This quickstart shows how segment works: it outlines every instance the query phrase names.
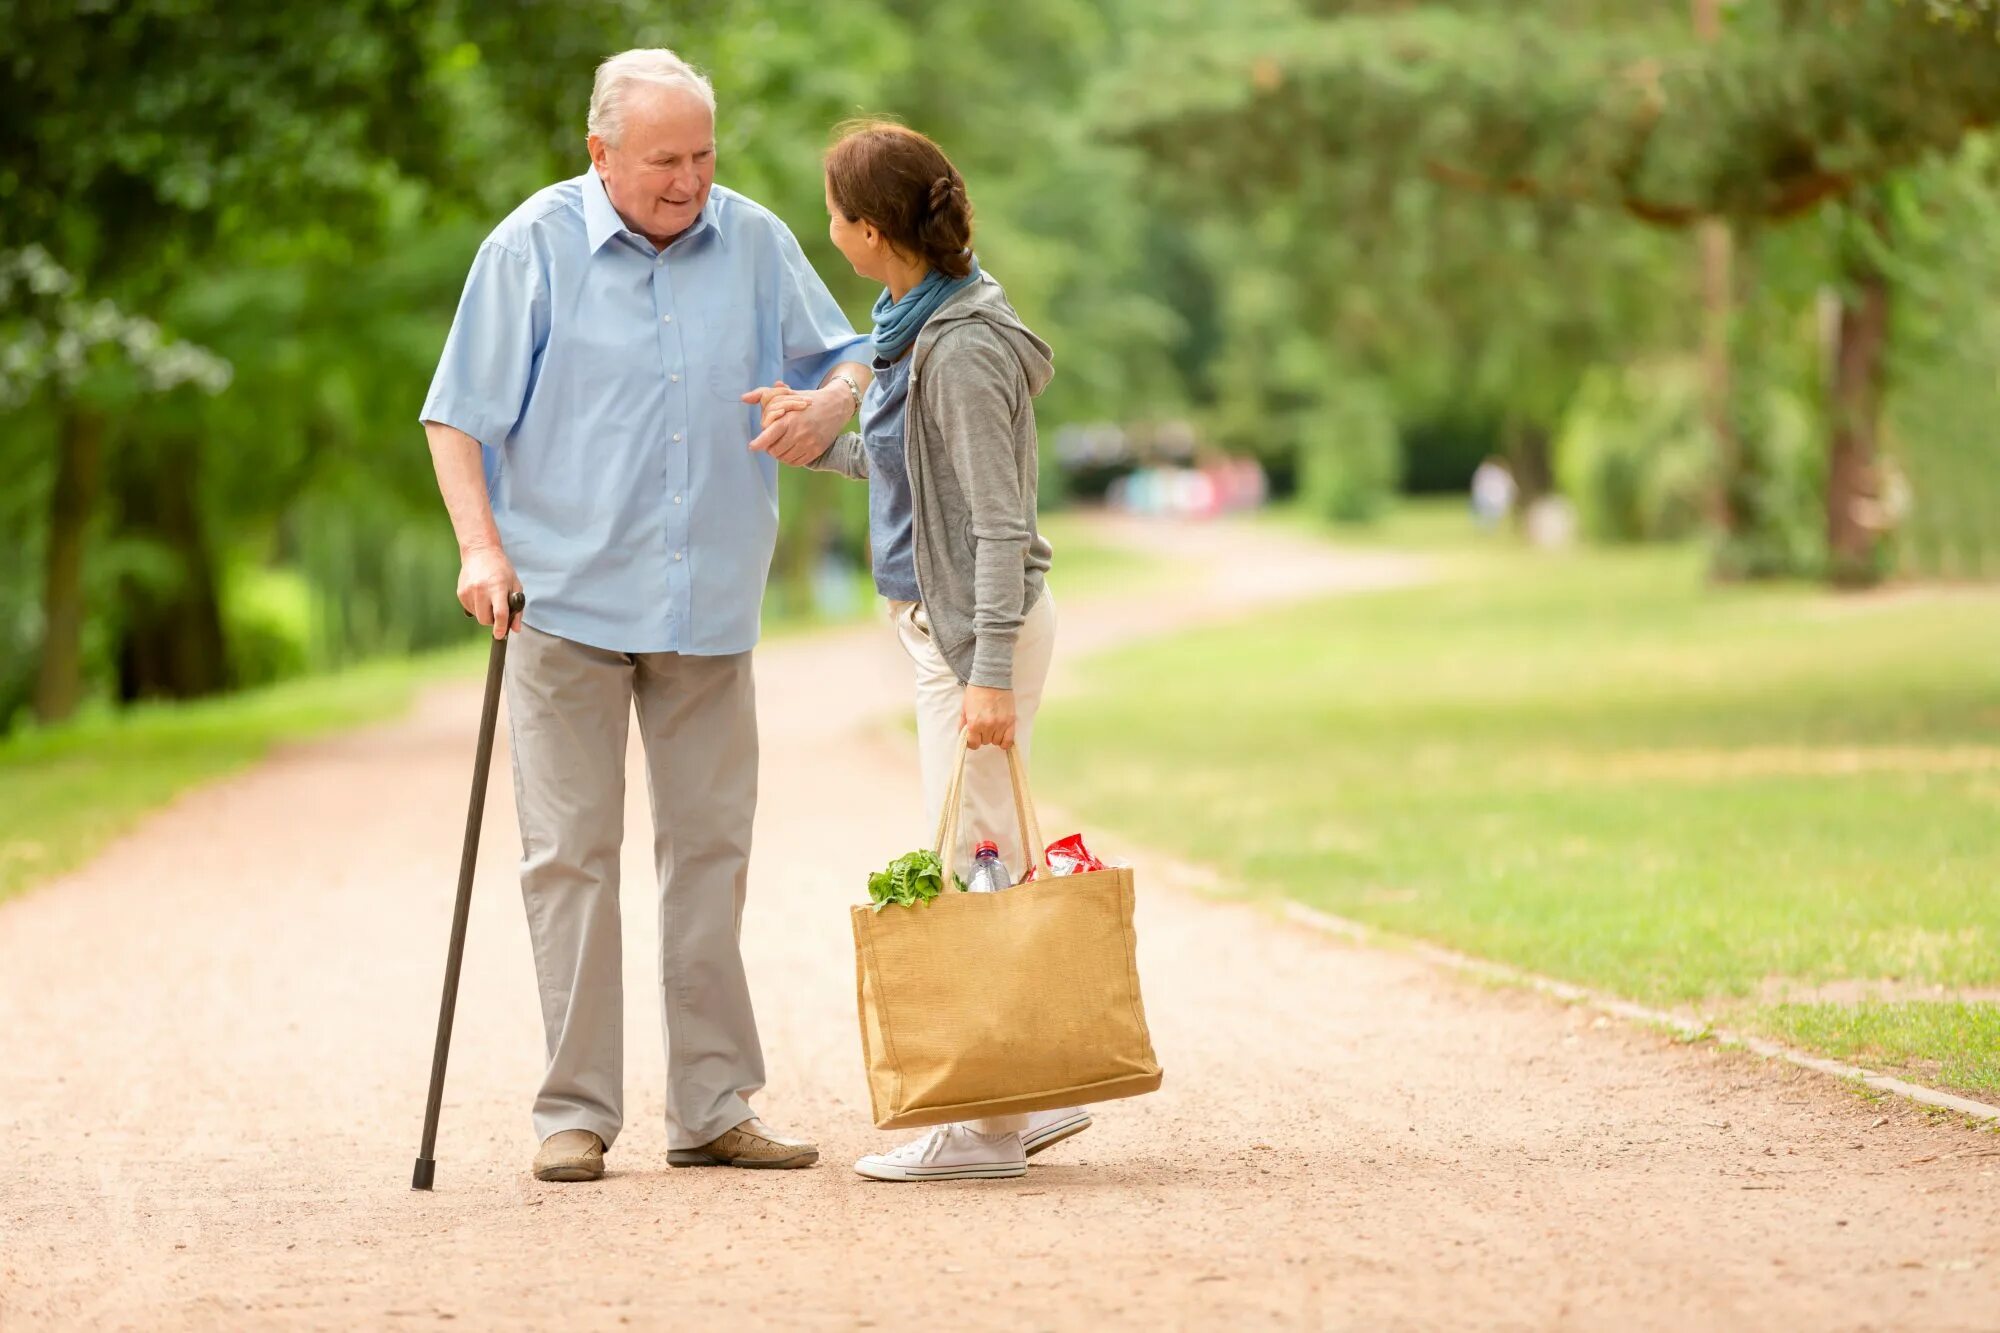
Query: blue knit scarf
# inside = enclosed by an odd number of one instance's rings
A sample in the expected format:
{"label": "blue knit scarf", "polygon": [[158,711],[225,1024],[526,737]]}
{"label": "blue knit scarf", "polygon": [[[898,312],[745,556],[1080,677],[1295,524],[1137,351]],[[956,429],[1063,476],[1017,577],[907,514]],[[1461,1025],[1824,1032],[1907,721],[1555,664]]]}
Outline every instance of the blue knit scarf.
{"label": "blue knit scarf", "polygon": [[980,277],[981,273],[977,260],[973,256],[969,273],[964,278],[952,278],[935,267],[898,301],[885,288],[871,309],[874,321],[873,350],[876,357],[885,362],[894,362],[904,355],[914,343],[925,322],[947,300]]}

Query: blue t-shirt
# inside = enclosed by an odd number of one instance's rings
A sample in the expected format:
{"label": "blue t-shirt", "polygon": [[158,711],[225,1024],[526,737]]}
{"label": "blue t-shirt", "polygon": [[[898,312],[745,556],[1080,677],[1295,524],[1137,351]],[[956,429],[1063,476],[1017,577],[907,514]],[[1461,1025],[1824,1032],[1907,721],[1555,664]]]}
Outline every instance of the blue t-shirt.
{"label": "blue t-shirt", "polygon": [[863,440],[869,459],[869,518],[875,585],[886,599],[913,602],[921,600],[914,560],[913,502],[905,455],[905,420],[908,397],[908,374],[912,356],[906,355],[894,363],[874,362],[874,378],[865,394],[860,414]]}

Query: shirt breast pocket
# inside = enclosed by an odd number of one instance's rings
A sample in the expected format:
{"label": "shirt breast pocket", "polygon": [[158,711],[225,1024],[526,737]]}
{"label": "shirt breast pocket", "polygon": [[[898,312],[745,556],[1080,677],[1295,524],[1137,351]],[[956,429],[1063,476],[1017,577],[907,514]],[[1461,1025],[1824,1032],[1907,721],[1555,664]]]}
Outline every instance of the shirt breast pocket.
{"label": "shirt breast pocket", "polygon": [[712,391],[733,401],[752,388],[771,380],[760,375],[762,370],[755,316],[749,311],[718,310],[708,313],[702,322],[702,339],[699,346],[687,349],[696,365],[705,361],[707,379]]}
{"label": "shirt breast pocket", "polygon": [[752,332],[748,327],[728,328],[735,320],[709,323],[711,335],[694,354],[707,362],[705,376],[698,373],[695,383],[706,383],[709,393],[716,403],[720,420],[739,425],[745,442],[759,431],[760,409],[740,401],[743,394],[771,380],[762,374]]}

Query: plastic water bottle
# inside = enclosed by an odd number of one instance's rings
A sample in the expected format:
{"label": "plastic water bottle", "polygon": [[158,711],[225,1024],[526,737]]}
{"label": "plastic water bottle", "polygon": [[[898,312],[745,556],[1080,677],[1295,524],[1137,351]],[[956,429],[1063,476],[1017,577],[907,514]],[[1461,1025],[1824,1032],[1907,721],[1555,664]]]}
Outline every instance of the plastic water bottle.
{"label": "plastic water bottle", "polygon": [[974,867],[968,883],[968,890],[972,892],[995,892],[1011,887],[1012,881],[1000,859],[997,844],[987,839],[976,844]]}

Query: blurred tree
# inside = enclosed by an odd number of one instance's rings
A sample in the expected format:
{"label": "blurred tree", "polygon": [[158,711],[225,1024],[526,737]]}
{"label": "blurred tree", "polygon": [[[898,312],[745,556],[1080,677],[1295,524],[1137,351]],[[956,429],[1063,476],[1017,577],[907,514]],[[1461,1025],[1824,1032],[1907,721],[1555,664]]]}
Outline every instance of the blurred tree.
{"label": "blurred tree", "polygon": [[[613,50],[671,44],[713,75],[720,101],[721,178],[785,216],[853,314],[872,298],[825,241],[818,160],[833,124],[853,114],[887,112],[938,134],[966,166],[979,212],[981,254],[1057,348],[1063,374],[1043,406],[1050,422],[1091,415],[1173,414],[1206,347],[1158,293],[1156,263],[1197,289],[1207,269],[1137,194],[1138,155],[1103,143],[1071,110],[1136,20],[1218,8],[1211,0],[1180,0],[1157,15],[1138,0],[1039,0],[1013,14],[870,0],[831,9],[799,0],[689,0],[665,9],[628,0],[348,0],[307,8],[212,0],[64,3],[0,0],[0,49],[12,78],[0,92],[0,252],[38,244],[72,277],[78,301],[111,300],[158,323],[164,339],[208,347],[236,371],[226,393],[152,392],[144,375],[46,383],[7,412],[9,550],[21,556],[0,582],[0,631],[38,661],[47,718],[63,715],[94,681],[125,697],[193,694],[225,686],[241,660],[337,662],[359,653],[409,650],[451,635],[450,549],[413,416],[478,237],[533,189],[583,169],[584,114],[594,65]],[[836,537],[855,549],[865,522],[864,496],[834,479],[787,472],[776,582],[780,603],[797,605],[816,553]],[[304,574],[314,641],[296,653],[235,652],[228,642],[264,631],[237,622],[229,589],[274,561]],[[0,678],[0,726],[28,687]]]}
{"label": "blurred tree", "polygon": [[[1895,0],[1838,0],[1810,7],[1795,2],[1730,8],[1724,40],[1705,46],[1680,14],[1574,1],[1523,14],[1517,5],[1482,2],[1412,6],[1324,6],[1338,17],[1277,32],[1190,44],[1171,79],[1151,78],[1129,98],[1118,128],[1163,163],[1193,179],[1232,179],[1257,203],[1293,198],[1307,211],[1345,219],[1392,210],[1398,195],[1383,184],[1419,174],[1471,194],[1615,211],[1659,227],[1686,227],[1714,215],[1766,227],[1841,199],[1865,200],[1867,189],[2000,118],[2000,42]],[[1833,401],[1844,405],[1843,459],[1867,458],[1874,432],[1855,415],[1878,410],[1887,289],[1863,298],[1841,330],[1854,344],[1834,361]],[[1738,468],[1724,512],[1742,512],[1745,490],[1762,485],[1755,467]],[[1837,488],[1864,484],[1872,469],[1845,463],[1827,474]],[[1827,513],[1851,513],[1860,495],[1828,494]],[[1843,548],[1842,571],[1857,567],[1853,551]]]}
{"label": "blurred tree", "polygon": [[[65,717],[80,703],[83,622],[82,587],[85,537],[102,468],[106,428],[104,405],[192,385],[209,394],[219,393],[230,383],[231,366],[204,348],[163,337],[153,321],[128,314],[107,299],[86,300],[75,279],[39,245],[0,252],[0,410],[19,409],[41,399],[73,403],[88,398],[98,405],[95,410],[72,409],[64,415],[63,449],[51,485],[41,594],[45,611],[40,658],[32,703],[43,718]],[[8,710],[4,706],[19,681],[0,682],[0,717]]]}
{"label": "blurred tree", "polygon": [[[200,4],[171,0],[113,4],[6,0],[0,6],[0,49],[10,74],[0,91],[0,248],[39,245],[75,280],[79,299],[156,313],[191,270],[259,231],[364,226],[399,168],[427,169],[439,138],[410,89],[422,87],[431,17],[426,6],[394,0],[343,0],[302,9],[244,2]],[[228,678],[214,583],[213,536],[203,514],[200,439],[185,429],[153,432],[139,416],[108,432],[108,405],[83,382],[53,382],[57,461],[48,510],[43,666],[37,697],[45,721],[64,715],[81,695],[82,543],[103,484],[115,493],[127,533],[149,536],[162,555],[157,579],[128,582],[118,623],[121,694],[189,695],[223,688]],[[102,456],[108,438],[120,442],[112,457]]]}
{"label": "blurred tree", "polygon": [[1895,388],[1884,424],[1885,469],[1877,524],[1898,533],[1898,560],[1911,571],[1950,577],[1991,576],[2000,569],[2000,381],[1993,368],[2000,353],[2000,140],[1987,133],[1958,154],[1905,174],[1884,190],[1883,205],[1894,246],[1873,248],[1894,292],[1889,374]]}

